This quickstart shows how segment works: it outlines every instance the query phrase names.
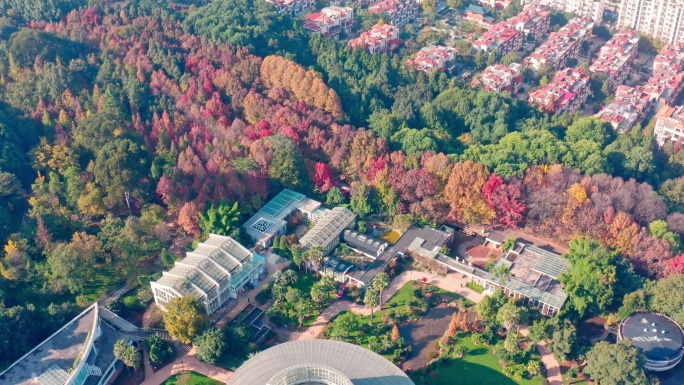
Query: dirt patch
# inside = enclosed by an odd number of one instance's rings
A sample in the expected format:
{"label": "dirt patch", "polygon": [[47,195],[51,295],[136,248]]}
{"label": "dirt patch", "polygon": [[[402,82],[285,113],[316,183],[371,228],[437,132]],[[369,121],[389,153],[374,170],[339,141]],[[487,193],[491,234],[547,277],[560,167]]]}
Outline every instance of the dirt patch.
{"label": "dirt patch", "polygon": [[419,321],[403,325],[399,327],[400,334],[412,348],[412,352],[408,359],[402,366],[402,370],[415,370],[424,367],[431,360],[426,356],[431,352],[438,352],[435,342],[442,337],[447,329],[453,314],[456,310],[444,304],[438,306],[430,309],[424,317]]}

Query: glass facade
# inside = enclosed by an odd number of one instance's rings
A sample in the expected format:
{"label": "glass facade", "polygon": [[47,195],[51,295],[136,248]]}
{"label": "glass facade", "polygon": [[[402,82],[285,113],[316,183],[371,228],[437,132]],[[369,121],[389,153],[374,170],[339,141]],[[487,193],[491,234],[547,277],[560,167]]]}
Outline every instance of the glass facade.
{"label": "glass facade", "polygon": [[287,368],[275,374],[269,381],[267,385],[295,385],[306,384],[335,385],[353,385],[350,379],[340,372],[332,368],[321,365],[299,365]]}

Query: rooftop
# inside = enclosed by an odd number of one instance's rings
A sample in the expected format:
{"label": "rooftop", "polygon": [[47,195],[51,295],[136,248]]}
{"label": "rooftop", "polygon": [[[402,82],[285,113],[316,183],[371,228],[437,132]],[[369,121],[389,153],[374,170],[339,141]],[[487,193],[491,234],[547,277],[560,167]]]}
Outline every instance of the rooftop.
{"label": "rooftop", "polygon": [[284,189],[272,199],[247,221],[242,226],[250,237],[254,239],[262,239],[270,237],[286,224],[285,218],[297,209],[305,207],[319,207],[320,203],[307,197],[300,193],[288,189]]}
{"label": "rooftop", "polygon": [[69,371],[74,367],[74,363],[84,350],[91,339],[89,337],[97,321],[97,304],[91,306],[76,317],[0,374],[0,383],[16,385],[62,385],[66,383],[69,377]]}
{"label": "rooftop", "polygon": [[506,26],[502,23],[498,23],[491,28],[471,44],[475,47],[481,49],[486,49],[490,50],[499,49],[503,44],[517,36],[519,32]]}
{"label": "rooftop", "polygon": [[576,17],[570,21],[558,31],[550,34],[548,39],[523,61],[526,65],[536,67],[543,63],[549,63],[555,66],[580,41],[584,39],[587,35],[591,33],[594,24],[589,18]]}
{"label": "rooftop", "polygon": [[[560,310],[567,298],[567,294],[562,290],[562,286],[558,280],[561,274],[570,267],[570,263],[560,255],[529,245],[517,244],[523,248],[516,248],[509,251],[505,257],[499,260],[496,264],[503,264],[509,267],[509,275],[502,286],[520,293],[527,297],[547,304]],[[489,273],[487,279],[493,282],[498,280]]]}
{"label": "rooftop", "polygon": [[650,96],[645,91],[643,86],[632,87],[620,85],[616,91],[615,99],[597,114],[595,115],[604,121],[612,124],[613,128],[621,132],[625,132],[631,130],[634,126],[640,122],[650,105]]}
{"label": "rooftop", "polygon": [[620,324],[620,334],[621,338],[628,338],[632,340],[632,344],[643,352],[649,360],[668,360],[676,357],[681,356],[684,343],[684,334],[678,325],[663,315],[652,313],[640,313],[627,318]]}
{"label": "rooftop", "polygon": [[350,229],[346,229],[343,233],[343,240],[351,247],[371,255],[376,256],[389,245],[386,241],[374,238]]}
{"label": "rooftop", "polygon": [[349,226],[355,220],[356,215],[348,209],[344,207],[336,207],[326,212],[321,219],[317,221],[313,228],[308,231],[299,241],[301,245],[305,247],[324,246],[329,244],[337,237],[339,237],[343,230]]}
{"label": "rooftop", "polygon": [[553,106],[554,110],[563,108],[572,101],[576,94],[577,94],[589,85],[589,76],[583,68],[580,67],[576,68],[567,68],[556,73],[553,80],[546,86],[529,94],[529,102],[537,104],[546,109],[549,106]]}
{"label": "rooftop", "polygon": [[405,373],[385,358],[364,348],[345,342],[321,339],[293,341],[274,346],[256,355],[243,364],[234,374],[228,384],[232,385],[255,384],[267,384],[277,375],[292,370],[300,373],[307,372],[307,369],[315,369],[339,376],[338,383],[350,383],[354,385],[415,385]]}
{"label": "rooftop", "polygon": [[617,33],[600,49],[599,56],[592,64],[589,69],[593,72],[598,72],[607,74],[609,76],[615,76],[636,55],[638,39],[633,31],[624,30]]}

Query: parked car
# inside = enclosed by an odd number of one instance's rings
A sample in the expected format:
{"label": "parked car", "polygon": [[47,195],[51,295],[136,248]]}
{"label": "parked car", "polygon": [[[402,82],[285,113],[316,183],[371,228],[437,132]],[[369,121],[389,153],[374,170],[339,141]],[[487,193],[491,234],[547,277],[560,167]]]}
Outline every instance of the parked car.
{"label": "parked car", "polygon": [[337,293],[337,299],[339,299],[343,297],[345,293],[346,287],[345,285],[341,285]]}

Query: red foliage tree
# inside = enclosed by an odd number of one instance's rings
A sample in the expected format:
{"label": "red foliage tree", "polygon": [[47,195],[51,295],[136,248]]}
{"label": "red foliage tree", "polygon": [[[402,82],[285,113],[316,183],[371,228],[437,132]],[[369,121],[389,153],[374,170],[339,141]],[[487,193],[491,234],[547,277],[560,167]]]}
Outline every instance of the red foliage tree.
{"label": "red foliage tree", "polygon": [[665,271],[665,276],[668,276],[680,274],[684,274],[684,254],[681,254],[674,257],[667,261],[667,265]]}
{"label": "red foliage tree", "polygon": [[320,162],[316,162],[314,169],[314,183],[319,189],[323,193],[327,192],[332,186],[331,177],[331,172],[327,164]]}
{"label": "red foliage tree", "polygon": [[496,174],[492,174],[483,188],[483,195],[491,207],[496,213],[496,217],[499,223],[508,228],[517,228],[522,220],[526,208],[525,204],[521,202],[521,192],[518,186],[511,184],[506,184],[502,178]]}

